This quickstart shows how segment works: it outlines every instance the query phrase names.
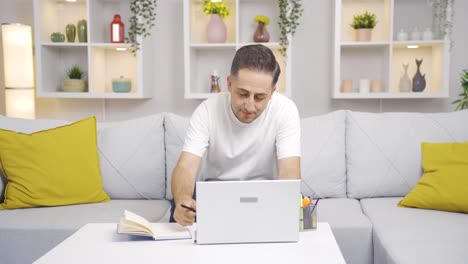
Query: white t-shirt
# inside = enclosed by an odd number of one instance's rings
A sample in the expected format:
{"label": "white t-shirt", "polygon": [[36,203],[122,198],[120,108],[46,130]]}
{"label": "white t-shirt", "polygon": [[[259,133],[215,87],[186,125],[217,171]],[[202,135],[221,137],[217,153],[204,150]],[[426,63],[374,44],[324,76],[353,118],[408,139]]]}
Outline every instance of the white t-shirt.
{"label": "white t-shirt", "polygon": [[199,105],[192,115],[185,139],[183,151],[190,152],[203,158],[199,172],[198,180],[249,180],[276,179],[278,174],[277,160],[288,157],[300,156],[300,120],[296,105],[289,98],[274,92],[264,112],[255,120],[251,124],[243,123],[237,119],[231,108],[229,93],[222,93],[205,101]]}

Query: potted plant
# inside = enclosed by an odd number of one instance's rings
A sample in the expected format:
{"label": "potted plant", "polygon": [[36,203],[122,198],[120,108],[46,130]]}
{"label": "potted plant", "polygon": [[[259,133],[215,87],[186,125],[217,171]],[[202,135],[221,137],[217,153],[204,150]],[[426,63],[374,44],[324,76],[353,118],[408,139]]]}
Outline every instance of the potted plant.
{"label": "potted plant", "polygon": [[262,15],[257,15],[254,19],[254,20],[258,25],[253,37],[255,43],[256,42],[268,42],[270,39],[270,37],[266,27],[269,23],[270,19],[266,16]]}
{"label": "potted plant", "polygon": [[207,26],[207,41],[210,43],[222,43],[226,41],[227,37],[226,31],[226,27],[222,19],[226,17],[230,14],[227,4],[221,1],[215,2],[211,2],[211,0],[204,0],[203,11],[206,14],[211,14],[210,20]]}
{"label": "potted plant", "polygon": [[278,0],[280,14],[279,15],[279,21],[278,23],[280,31],[280,43],[281,47],[280,51],[283,56],[287,57],[287,48],[289,44],[291,36],[293,37],[299,24],[299,20],[302,15],[303,11],[302,4],[302,0]]}
{"label": "potted plant", "polygon": [[75,65],[68,69],[67,74],[69,78],[70,79],[65,79],[62,84],[62,90],[65,92],[83,92],[87,91],[86,81],[82,80],[84,76],[84,72],[79,65]]}
{"label": "potted plant", "polygon": [[451,103],[456,105],[455,110],[456,111],[466,109],[468,108],[468,71],[466,68],[461,75],[461,79],[460,79],[463,92],[458,95],[462,97],[461,98],[454,101]]}
{"label": "potted plant", "polygon": [[154,26],[154,22],[156,17],[156,12],[157,0],[131,0],[130,5],[131,16],[129,20],[128,37],[126,37],[126,42],[131,44],[133,48],[132,51],[134,55],[139,48],[140,44],[140,40],[138,37],[144,38],[150,35],[150,29]]}
{"label": "potted plant", "polygon": [[359,41],[370,41],[371,39],[371,34],[372,30],[376,25],[377,24],[376,15],[370,12],[366,11],[364,13],[355,15],[353,17],[353,22],[351,25],[356,31],[356,40]]}

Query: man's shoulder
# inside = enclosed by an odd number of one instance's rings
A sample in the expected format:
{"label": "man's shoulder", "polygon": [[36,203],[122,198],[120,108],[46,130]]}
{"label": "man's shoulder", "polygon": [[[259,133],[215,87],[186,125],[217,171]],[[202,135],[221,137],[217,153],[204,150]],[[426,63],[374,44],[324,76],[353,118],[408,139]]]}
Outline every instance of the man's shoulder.
{"label": "man's shoulder", "polygon": [[286,109],[284,108],[290,109],[294,109],[296,108],[296,104],[288,97],[280,93],[276,92],[274,92],[272,96],[272,104],[274,108],[281,109]]}
{"label": "man's shoulder", "polygon": [[221,105],[222,105],[227,101],[229,94],[225,92],[220,92],[222,93],[218,93],[214,94],[207,99],[201,103],[211,107],[215,107]]}

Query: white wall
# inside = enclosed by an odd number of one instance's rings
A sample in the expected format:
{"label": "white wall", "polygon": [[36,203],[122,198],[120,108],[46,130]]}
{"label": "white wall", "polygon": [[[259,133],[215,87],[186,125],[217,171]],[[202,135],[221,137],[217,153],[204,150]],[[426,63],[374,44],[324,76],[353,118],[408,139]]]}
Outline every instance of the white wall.
{"label": "white wall", "polygon": [[[384,100],[372,99],[346,100],[331,99],[332,68],[333,0],[303,0],[304,12],[300,26],[293,41],[292,86],[292,98],[296,103],[303,118],[340,109],[377,112],[384,111],[439,112],[451,111],[453,107],[451,103],[460,91],[459,76],[462,69],[468,69],[468,37],[466,33],[468,18],[463,11],[468,10],[468,1],[464,0],[455,1],[455,12],[453,32],[454,45],[451,53],[450,74],[450,99],[388,99]],[[37,99],[36,112],[38,118],[54,118],[74,120],[94,115],[101,121],[121,120],[165,111],[189,116],[201,100],[188,100],[183,98],[183,27],[182,22],[183,0],[158,0],[156,25],[152,33],[155,38],[155,69],[154,98],[145,100],[87,99]],[[32,0],[0,0],[0,23],[9,22],[18,22],[33,25]],[[3,65],[0,63],[0,114],[4,114]],[[0,48],[0,62],[3,62],[3,55]]]}

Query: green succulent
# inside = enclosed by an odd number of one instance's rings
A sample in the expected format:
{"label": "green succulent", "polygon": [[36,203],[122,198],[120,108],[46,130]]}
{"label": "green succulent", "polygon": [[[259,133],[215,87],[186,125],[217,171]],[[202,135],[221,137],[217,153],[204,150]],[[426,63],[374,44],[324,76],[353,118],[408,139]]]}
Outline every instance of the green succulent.
{"label": "green succulent", "polygon": [[378,22],[376,18],[376,15],[370,12],[366,11],[364,13],[355,15],[353,17],[353,22],[350,26],[354,28],[355,29],[365,28],[369,28],[371,29],[375,27]]}
{"label": "green succulent", "polygon": [[80,67],[79,65],[75,65],[68,69],[67,74],[70,79],[80,79],[84,76],[84,72]]}
{"label": "green succulent", "polygon": [[458,95],[462,97],[461,98],[454,101],[451,103],[456,105],[455,110],[456,111],[466,109],[468,108],[468,71],[466,68],[461,75],[461,76],[460,80],[463,91],[463,92]]}

